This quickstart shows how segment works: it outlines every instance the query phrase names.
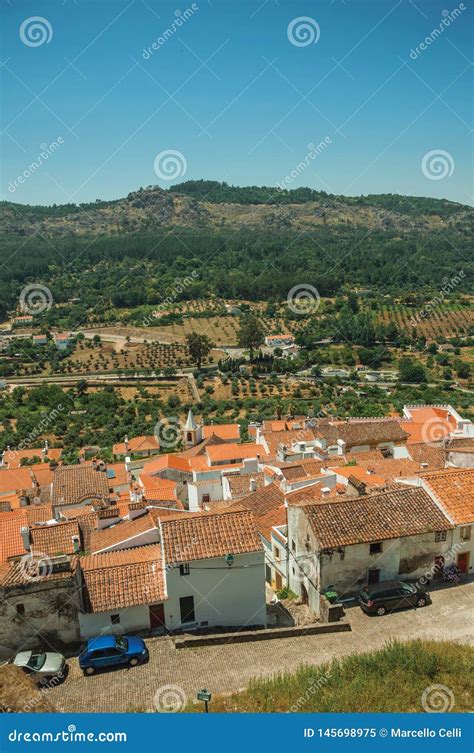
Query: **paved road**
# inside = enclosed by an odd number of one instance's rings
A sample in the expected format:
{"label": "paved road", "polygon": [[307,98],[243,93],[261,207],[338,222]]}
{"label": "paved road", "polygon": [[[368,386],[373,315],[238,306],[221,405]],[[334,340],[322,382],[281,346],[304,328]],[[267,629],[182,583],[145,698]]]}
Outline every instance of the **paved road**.
{"label": "paved road", "polygon": [[432,592],[433,604],[422,609],[407,610],[387,615],[382,618],[366,616],[357,606],[346,611],[353,628],[352,632],[307,636],[177,650],[169,637],[147,639],[151,660],[145,665],[125,670],[118,670],[87,677],[82,676],[75,659],[70,660],[70,673],[65,683],[49,692],[49,698],[60,712],[117,712],[154,710],[153,699],[163,686],[174,685],[178,696],[193,699],[199,688],[206,687],[213,693],[234,691],[245,687],[253,676],[269,676],[279,670],[293,670],[302,663],[318,664],[333,658],[378,648],[391,638],[406,640],[419,637],[440,640],[451,640],[474,644],[474,582],[460,586],[452,587]]}

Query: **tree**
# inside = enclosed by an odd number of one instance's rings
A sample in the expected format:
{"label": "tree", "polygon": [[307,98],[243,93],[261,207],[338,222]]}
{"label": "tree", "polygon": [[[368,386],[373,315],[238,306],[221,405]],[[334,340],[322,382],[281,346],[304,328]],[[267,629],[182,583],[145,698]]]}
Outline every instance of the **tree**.
{"label": "tree", "polygon": [[241,319],[240,328],[237,334],[238,342],[241,347],[249,350],[251,362],[253,359],[254,350],[260,346],[264,341],[265,333],[263,326],[258,317],[254,314],[250,314]]}
{"label": "tree", "polygon": [[407,357],[402,357],[399,362],[399,378],[400,382],[404,383],[419,384],[427,381],[426,372],[422,364],[415,360]]}
{"label": "tree", "polygon": [[214,346],[214,344],[207,335],[202,335],[194,332],[187,335],[186,340],[190,356],[200,370],[202,361],[209,353]]}

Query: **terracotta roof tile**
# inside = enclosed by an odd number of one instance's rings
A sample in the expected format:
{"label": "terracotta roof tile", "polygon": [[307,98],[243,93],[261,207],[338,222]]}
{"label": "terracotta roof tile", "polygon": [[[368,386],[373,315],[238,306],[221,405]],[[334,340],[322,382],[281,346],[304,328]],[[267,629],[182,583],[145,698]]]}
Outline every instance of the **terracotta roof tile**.
{"label": "terracotta roof tile", "polygon": [[53,480],[51,501],[54,506],[63,505],[78,504],[90,500],[108,500],[109,496],[109,481],[105,472],[96,470],[90,466],[78,465],[76,466],[60,466],[56,469]]}
{"label": "terracotta roof tile", "polygon": [[464,525],[474,523],[474,469],[459,469],[455,468],[423,473],[421,477],[454,522],[459,525]]}
{"label": "terracotta roof tile", "polygon": [[0,564],[6,563],[8,558],[18,556],[24,555],[26,552],[21,534],[21,528],[28,525],[26,513],[23,508],[12,512],[0,513]]}
{"label": "terracotta roof tile", "polygon": [[119,610],[138,605],[162,602],[167,599],[165,571],[160,544],[153,544],[119,551],[87,556],[81,559],[81,568],[83,573],[89,612],[101,612],[115,609]]}
{"label": "terracotta roof tile", "polygon": [[211,464],[214,463],[236,460],[241,462],[243,459],[261,457],[262,459],[266,457],[266,452],[263,445],[254,443],[245,443],[241,444],[233,443],[228,443],[220,445],[207,446],[206,453]]}
{"label": "terracotta roof tile", "polygon": [[406,487],[364,497],[350,498],[337,497],[323,505],[318,503],[303,507],[317,540],[322,548],[329,548],[366,542],[379,541],[451,529],[453,526],[426,492],[419,487]]}
{"label": "terracotta roof tile", "polygon": [[240,437],[240,427],[238,423],[234,423],[230,424],[214,424],[203,427],[203,433],[204,439],[215,435],[221,439],[227,440],[239,441]]}
{"label": "terracotta roof tile", "polygon": [[118,443],[113,445],[113,454],[116,455],[145,451],[159,451],[160,447],[158,442],[154,435],[143,435],[141,436],[132,438],[128,440],[128,449],[125,448],[125,443]]}
{"label": "terracotta roof tile", "polygon": [[156,541],[156,525],[151,514],[148,512],[132,520],[124,521],[103,529],[91,532],[91,539],[90,546],[91,552],[99,552],[110,548],[137,536],[141,536],[140,544],[153,543]]}
{"label": "terracotta roof tile", "polygon": [[80,532],[77,521],[72,521],[43,526],[35,526],[30,528],[30,532],[31,550],[43,553],[50,556],[54,556],[60,554],[72,554],[76,551],[72,537],[74,536],[79,537],[79,546],[81,546]]}
{"label": "terracotta roof tile", "polygon": [[222,557],[228,554],[236,555],[246,553],[261,551],[262,547],[252,514],[246,511],[194,514],[189,517],[162,521],[162,540],[164,557],[167,564]]}

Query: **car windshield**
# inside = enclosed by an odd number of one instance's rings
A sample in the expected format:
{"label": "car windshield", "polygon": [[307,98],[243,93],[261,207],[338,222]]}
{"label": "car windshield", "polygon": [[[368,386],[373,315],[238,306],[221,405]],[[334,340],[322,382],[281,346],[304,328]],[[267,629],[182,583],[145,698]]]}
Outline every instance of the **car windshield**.
{"label": "car windshield", "polygon": [[36,671],[40,670],[43,666],[46,660],[46,656],[45,652],[40,654],[32,654],[27,664],[29,668]]}
{"label": "car windshield", "polygon": [[117,637],[116,640],[116,646],[122,650],[127,651],[128,647],[128,642],[126,638],[122,637]]}

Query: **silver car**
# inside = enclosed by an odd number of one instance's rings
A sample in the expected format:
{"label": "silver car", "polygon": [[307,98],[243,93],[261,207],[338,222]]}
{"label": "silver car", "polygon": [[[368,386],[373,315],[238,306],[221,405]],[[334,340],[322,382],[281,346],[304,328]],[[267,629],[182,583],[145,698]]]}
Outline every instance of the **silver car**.
{"label": "silver car", "polygon": [[58,653],[47,652],[22,651],[17,654],[13,660],[13,664],[19,667],[36,682],[43,685],[56,678],[58,681],[62,679],[65,673],[66,663],[64,656]]}

